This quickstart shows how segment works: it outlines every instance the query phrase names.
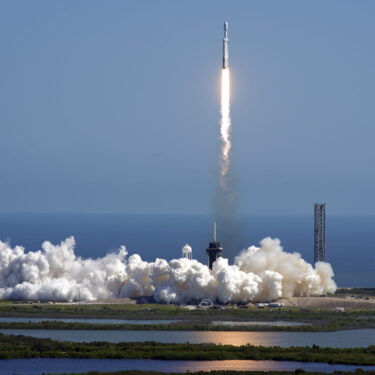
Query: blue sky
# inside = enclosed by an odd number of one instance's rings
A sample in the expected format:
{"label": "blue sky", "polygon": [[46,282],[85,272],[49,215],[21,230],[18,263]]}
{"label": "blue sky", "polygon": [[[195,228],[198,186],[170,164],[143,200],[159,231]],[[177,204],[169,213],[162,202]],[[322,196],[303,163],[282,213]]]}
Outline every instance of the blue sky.
{"label": "blue sky", "polygon": [[232,83],[233,162],[240,212],[250,214],[278,214],[311,213],[314,202],[327,202],[327,212],[338,214],[373,214],[375,210],[374,190],[375,186],[374,162],[375,78],[374,22],[375,2],[369,1],[116,1],[4,1],[0,1],[0,206],[2,212],[113,212],[136,213],[210,213],[217,182],[218,131],[222,28],[225,20],[229,21],[230,55]]}

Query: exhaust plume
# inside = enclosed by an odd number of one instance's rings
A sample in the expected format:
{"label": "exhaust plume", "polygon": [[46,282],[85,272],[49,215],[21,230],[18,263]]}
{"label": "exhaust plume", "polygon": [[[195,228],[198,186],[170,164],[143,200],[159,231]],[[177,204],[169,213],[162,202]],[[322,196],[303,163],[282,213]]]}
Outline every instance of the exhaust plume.
{"label": "exhaust plume", "polygon": [[282,297],[318,295],[336,290],[331,265],[320,261],[314,268],[300,257],[299,253],[285,253],[278,239],[264,238],[258,247],[249,247],[237,256],[233,265],[229,265],[228,259],[220,258],[215,262],[212,271],[205,265],[194,259],[182,258],[169,261],[157,258],[154,262],[144,262],[139,254],[129,255],[124,245],[116,253],[111,253],[101,258],[93,259],[84,259],[74,254],[75,242],[74,237],[69,237],[56,246],[47,241],[42,244],[42,249],[34,252],[26,252],[20,245],[13,248],[8,244],[0,241],[0,299],[18,299],[64,301],[89,301],[108,298],[152,296],[160,303],[181,303],[196,299],[211,298],[220,302],[272,301]]}
{"label": "exhaust plume", "polygon": [[238,203],[237,190],[237,178],[231,165],[231,147],[232,149],[231,135],[232,127],[230,113],[230,69],[227,67],[222,69],[221,82],[220,125],[220,140],[221,144],[219,162],[220,169],[217,188],[213,201],[213,218],[217,221],[220,235],[220,240],[228,257],[232,260],[234,256],[244,245],[241,221],[237,214]]}
{"label": "exhaust plume", "polygon": [[230,159],[231,141],[230,137],[231,129],[230,106],[230,73],[229,68],[225,68],[227,69],[222,69],[221,92],[221,116],[220,125],[221,147],[220,164],[221,168],[220,179],[220,185],[223,189],[227,188],[226,180],[226,176],[229,170],[230,164]]}

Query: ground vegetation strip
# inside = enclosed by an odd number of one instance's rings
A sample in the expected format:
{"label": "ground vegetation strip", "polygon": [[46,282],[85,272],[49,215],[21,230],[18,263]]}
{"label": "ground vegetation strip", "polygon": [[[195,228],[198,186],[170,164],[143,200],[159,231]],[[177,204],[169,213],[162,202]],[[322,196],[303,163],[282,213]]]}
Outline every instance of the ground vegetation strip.
{"label": "ground vegetation strip", "polygon": [[375,297],[375,288],[369,288],[371,287],[366,288],[362,287],[363,288],[338,288],[335,293],[337,295],[352,295],[368,297]]}
{"label": "ground vegetation strip", "polygon": [[0,334],[0,359],[27,358],[87,358],[110,359],[147,359],[170,360],[266,360],[314,362],[360,365],[375,365],[375,346],[370,346],[366,348],[322,348],[318,346],[306,347],[267,347],[248,345],[240,346],[205,344],[165,344],[153,342],[137,343],[119,343],[115,344],[105,342],[77,343],[47,339],[40,339],[26,336],[6,335]]}
{"label": "ground vegetation strip", "polygon": [[296,307],[272,308],[260,309],[256,307],[242,308],[232,308],[227,306],[225,310],[217,309],[198,309],[190,311],[177,305],[151,304],[102,304],[98,303],[88,304],[50,304],[6,303],[4,302],[0,304],[0,316],[14,316],[84,318],[111,318],[134,319],[185,319],[189,320],[194,319],[210,318],[218,320],[230,320],[231,318],[239,320],[249,319],[258,320],[268,320],[272,321],[276,318],[280,320],[305,321],[321,321],[327,319],[334,320],[338,317],[346,317],[361,318],[364,316],[375,317],[375,309],[348,309],[339,312],[332,309],[323,309]]}
{"label": "ground vegetation strip", "polygon": [[[179,322],[168,324],[128,324],[106,324],[49,322],[37,323],[10,323],[4,322],[0,323],[0,329],[81,329],[100,330],[105,329],[144,330],[232,331],[300,331],[304,332],[311,331],[334,331],[346,329],[369,328],[375,328],[375,309],[347,309],[343,311],[334,311],[330,309],[311,309],[296,307],[257,309],[257,307],[243,308],[232,308],[228,307],[224,310],[196,310],[190,311],[174,305],[146,304],[46,304],[9,303],[3,302],[0,306],[0,317],[77,318],[108,318],[139,320],[159,320],[168,319],[179,320]],[[218,321],[243,321],[264,322],[287,321],[305,323],[299,326],[265,326],[258,325],[246,326],[215,326],[209,323],[213,320]]]}

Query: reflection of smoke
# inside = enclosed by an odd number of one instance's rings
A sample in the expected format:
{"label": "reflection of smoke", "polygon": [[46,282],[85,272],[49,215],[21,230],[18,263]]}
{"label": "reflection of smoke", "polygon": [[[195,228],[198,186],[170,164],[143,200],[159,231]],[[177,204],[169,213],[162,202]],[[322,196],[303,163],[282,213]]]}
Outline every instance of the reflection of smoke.
{"label": "reflection of smoke", "polygon": [[235,259],[234,265],[229,265],[227,259],[219,258],[214,264],[213,270],[195,260],[184,258],[168,261],[158,258],[153,262],[144,262],[138,254],[127,257],[126,247],[121,247],[117,253],[109,254],[102,258],[95,259],[82,259],[74,254],[75,238],[70,237],[57,246],[45,241],[40,251],[25,253],[24,249],[18,246],[12,249],[7,243],[0,242],[0,298],[69,301],[124,297],[153,296],[158,302],[185,302],[192,299],[211,298],[223,302],[243,302],[261,300],[273,300],[281,297],[318,295],[328,292],[334,292],[336,288],[331,267],[328,263],[321,262],[317,264],[315,269],[303,260],[298,253],[288,253],[284,252],[278,239],[267,238],[261,241],[261,248],[251,247],[239,254]]}

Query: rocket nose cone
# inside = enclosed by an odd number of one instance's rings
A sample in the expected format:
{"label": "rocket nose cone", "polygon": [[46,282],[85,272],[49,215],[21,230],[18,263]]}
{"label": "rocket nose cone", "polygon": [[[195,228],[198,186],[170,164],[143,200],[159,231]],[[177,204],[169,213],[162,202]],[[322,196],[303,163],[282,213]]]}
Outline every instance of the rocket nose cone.
{"label": "rocket nose cone", "polygon": [[228,31],[228,22],[226,22],[228,21],[224,22],[224,30],[227,31]]}

